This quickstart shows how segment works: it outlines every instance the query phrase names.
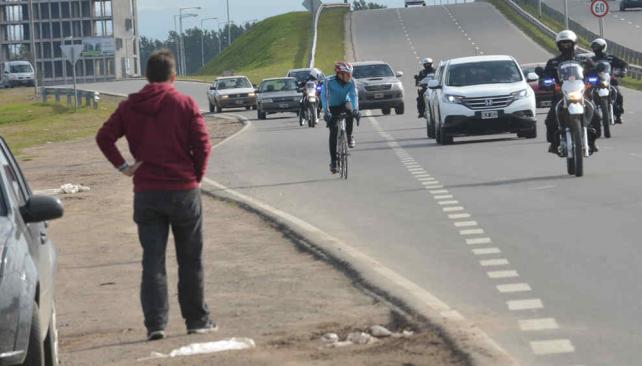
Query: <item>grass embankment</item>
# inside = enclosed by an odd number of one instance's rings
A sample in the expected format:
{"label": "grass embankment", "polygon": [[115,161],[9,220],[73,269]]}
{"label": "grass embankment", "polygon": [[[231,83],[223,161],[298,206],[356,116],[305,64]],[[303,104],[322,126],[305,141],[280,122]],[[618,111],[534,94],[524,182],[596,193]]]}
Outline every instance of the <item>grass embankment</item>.
{"label": "grass embankment", "polygon": [[[484,0],[496,7],[504,16],[522,30],[523,32],[537,43],[554,54],[558,52],[555,42],[552,38],[524,19],[513,8],[506,4],[505,0]],[[619,79],[621,85],[638,90],[642,90],[642,81],[633,79],[628,77]],[[563,25],[553,19],[546,17],[539,19],[554,31],[558,32],[564,29]],[[520,4],[521,7],[532,15],[537,16],[537,10],[533,6]],[[584,48],[589,48],[589,44],[590,40],[580,38],[580,45]]]}
{"label": "grass embankment", "polygon": [[345,25],[344,18],[349,9],[343,8],[331,8],[322,12],[321,17],[319,21],[317,47],[317,53],[315,61],[315,66],[323,71],[327,74],[333,74],[334,66],[335,62],[345,58]]}
{"label": "grass embankment", "polygon": [[[312,41],[312,15],[307,12],[295,12],[273,17],[258,23],[249,31],[234,41],[232,45],[219,56],[208,62],[198,75],[189,77],[194,79],[208,82],[227,71],[232,71],[236,74],[248,76],[253,83],[258,83],[265,78],[284,76],[289,69],[307,67]],[[322,14],[319,22],[317,52],[315,66],[327,73],[332,71],[336,61],[344,58],[344,41],[345,37],[344,18],[348,9],[327,9]]]}
{"label": "grass embankment", "polygon": [[66,107],[66,97],[61,98],[63,104],[56,104],[52,96],[48,103],[44,104],[34,96],[32,87],[12,89],[0,90],[0,134],[7,142],[16,155],[23,157],[23,149],[52,142],[58,142],[93,136],[97,130],[113,111],[117,104],[117,99],[102,96],[98,111],[90,107],[82,107],[75,113],[73,106]]}
{"label": "grass embankment", "polygon": [[212,81],[216,76],[228,71],[248,76],[253,83],[259,83],[263,78],[284,76],[290,68],[306,67],[310,50],[312,33],[311,25],[312,15],[308,12],[293,12],[269,18],[258,23],[247,32],[234,41],[223,53],[207,63],[195,78],[204,81]]}

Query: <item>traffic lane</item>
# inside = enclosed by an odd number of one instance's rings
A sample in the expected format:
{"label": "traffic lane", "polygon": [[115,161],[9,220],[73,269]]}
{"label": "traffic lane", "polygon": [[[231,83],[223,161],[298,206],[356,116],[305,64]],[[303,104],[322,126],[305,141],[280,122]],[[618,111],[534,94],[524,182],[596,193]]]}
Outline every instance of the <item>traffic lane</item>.
{"label": "traffic lane", "polygon": [[[458,230],[442,211],[442,207],[434,207],[434,199],[426,197],[429,201],[417,215],[433,217],[434,211],[441,212],[441,219],[426,219],[426,225],[442,228],[442,236],[426,250],[426,259],[436,263],[430,266],[415,266],[409,262],[400,273],[426,287],[470,319],[474,319],[479,324],[525,365],[547,365],[546,361],[536,359],[529,348],[528,337],[517,330],[517,315],[506,311],[505,299],[498,296],[491,280],[477,261],[484,258],[471,255]],[[467,40],[449,16],[446,10],[442,7],[400,12],[413,42],[417,43],[416,38],[421,40],[419,51],[432,50],[430,55],[448,59],[451,52],[462,56],[471,55],[471,49],[465,45]],[[431,174],[443,184],[441,176],[430,170],[424,162],[438,159],[432,147],[441,148],[425,138],[425,120],[419,120],[410,115],[396,116],[392,119],[381,119],[380,123],[386,132],[390,134]],[[395,49],[391,53],[377,44],[377,35],[374,30],[363,25],[356,37],[362,59],[384,59],[394,64],[408,65],[412,62],[409,52],[413,50],[407,45],[406,53]],[[464,158],[461,154],[447,152],[447,156],[439,157],[447,167],[451,162]],[[382,20],[372,21],[366,17],[362,17],[364,24],[377,24]],[[443,246],[458,254],[445,256]],[[386,263],[396,263],[395,258],[385,258]],[[444,39],[449,40],[436,47],[434,44]],[[398,128],[399,123],[413,127]],[[481,168],[488,162],[476,165]],[[573,360],[569,357],[565,357],[568,362]],[[431,37],[421,36],[429,33]],[[515,44],[524,44],[515,40]],[[420,187],[417,191],[426,191]],[[452,282],[451,278],[459,279]],[[500,17],[496,12],[494,17]]]}
{"label": "traffic lane", "polygon": [[[498,12],[491,4],[484,2],[477,2],[479,3],[468,4],[460,6],[447,6],[448,11],[459,24],[463,24],[464,29],[485,54],[502,54],[514,56],[520,64],[539,62],[544,62],[550,57],[548,53],[527,37],[520,30],[504,17],[498,17]],[[493,19],[493,27],[483,26],[480,21],[485,19]],[[503,35],[498,42],[498,34]]]}
{"label": "traffic lane", "polygon": [[[497,136],[488,138],[475,138],[463,139],[469,144],[460,144],[466,146],[475,146],[474,151],[467,153],[480,159],[468,159],[465,153],[461,153],[453,152],[453,149],[457,150],[459,144],[445,147],[433,146],[437,149],[443,148],[447,150],[442,157],[433,150],[423,151],[427,149],[427,143],[416,142],[417,130],[412,134],[407,131],[402,131],[390,132],[404,142],[402,145],[412,152],[414,150],[420,151],[420,157],[430,157],[426,159],[426,164],[437,161],[441,162],[446,171],[443,172],[444,176],[457,172],[455,178],[461,178],[460,185],[471,184],[470,181],[474,182],[481,177],[486,177],[480,181],[480,189],[484,189],[486,185],[498,187],[498,192],[493,192],[492,197],[496,200],[485,201],[480,205],[480,209],[475,211],[483,215],[485,207],[494,207],[496,201],[518,203],[524,200],[525,193],[519,190],[509,199],[505,199],[505,194],[506,186],[517,185],[527,185],[531,189],[537,191],[544,189],[553,184],[557,179],[568,180],[564,173],[564,163],[561,159],[557,159],[550,155],[545,153],[547,145],[543,140],[544,133],[543,116],[540,115],[539,127],[540,131],[540,139],[536,141],[532,140],[523,141],[510,136]],[[563,299],[558,295],[565,293],[563,290],[556,289],[552,291],[545,291],[551,298],[552,304],[560,304],[562,311],[555,312],[555,316],[563,323],[566,319],[565,309],[572,313],[574,307],[557,300]],[[514,45],[514,54],[519,60],[529,56],[524,50],[524,45],[530,45],[520,33],[517,33]],[[608,344],[595,345],[595,338],[587,340],[578,337],[578,343],[582,349],[608,349]],[[556,201],[551,202],[544,200],[531,200],[535,204],[540,202],[543,204],[539,209],[539,215],[544,215],[550,208],[556,206]],[[537,241],[531,246],[535,248],[539,248],[544,252],[538,254],[544,264],[548,254],[555,253],[555,248],[545,247],[543,250]],[[537,266],[533,267],[533,258],[538,258],[538,256],[531,255],[529,256],[523,256],[527,259],[519,262],[530,270],[531,267],[535,268],[538,273]],[[533,169],[531,164],[525,164],[525,162],[537,161],[539,158],[541,161],[535,165],[541,168],[541,175],[531,175]],[[534,219],[530,217],[527,222],[531,224],[531,228],[540,228],[539,221],[536,214]],[[545,287],[550,281],[555,282],[555,278],[547,278],[543,281],[537,280],[538,288]],[[473,189],[474,183],[471,189],[470,201],[474,202],[479,194],[479,189]],[[527,147],[527,151],[518,153],[511,151],[514,149],[511,145]],[[547,59],[549,57],[544,50],[540,50],[536,60]],[[499,333],[499,337],[510,343],[510,339],[506,340],[507,336],[511,337],[511,331],[503,334]],[[576,270],[574,279],[580,281],[585,274]],[[635,93],[624,90],[626,98],[630,100],[635,97]],[[458,22],[475,27],[474,19],[467,19],[466,22]],[[507,231],[501,223],[495,232],[502,233]],[[476,311],[483,320],[484,312],[479,309],[470,309],[474,312]],[[623,146],[626,148],[632,147],[625,141],[616,146]],[[595,324],[596,328],[601,329],[609,329],[601,324]],[[608,170],[608,166],[597,167],[598,171]],[[629,348],[629,353],[625,352],[624,360],[631,355],[631,348]],[[572,263],[578,258],[568,257],[568,263]],[[493,153],[493,149],[502,149],[503,153]],[[591,168],[592,160],[587,161],[587,170]],[[591,332],[580,332],[582,335],[590,337]],[[580,325],[591,317],[579,319]],[[495,164],[496,169],[488,169],[489,164]],[[611,298],[611,294],[604,294],[603,299]],[[605,142],[603,149],[608,150],[610,147]],[[480,176],[472,175],[466,175],[472,171]],[[483,149],[487,146],[490,151],[485,153]],[[439,178],[443,182],[442,176],[435,174],[434,176]],[[507,230],[519,234],[520,230]],[[531,277],[542,278],[537,273]],[[515,175],[506,172],[516,172],[521,174]],[[418,130],[419,134],[424,135],[424,131]],[[503,139],[498,141],[491,141],[495,138]],[[519,169],[526,167],[526,171],[519,171]],[[555,166],[554,172],[550,172],[553,165]],[[546,295],[541,297],[548,302]],[[490,176],[484,175],[488,172],[492,172]],[[598,304],[598,308],[603,307],[604,304]],[[488,17],[481,17],[477,19],[488,19]],[[514,210],[513,206],[509,204],[508,207]],[[630,314],[634,319],[637,314]],[[543,239],[539,236],[536,236],[537,240]],[[476,24],[479,28],[484,24]],[[413,34],[412,26],[409,33]],[[460,17],[463,11],[457,13]],[[429,21],[424,24],[434,24]],[[545,110],[540,110],[540,113],[545,113]],[[569,317],[570,320],[576,320],[575,318]],[[626,158],[625,154],[619,158]],[[592,188],[599,191],[599,187]],[[608,182],[611,184],[618,184],[614,182]],[[371,48],[376,51],[376,46]],[[517,159],[509,159],[514,156]],[[498,172],[497,166],[501,166]],[[470,200],[462,200],[464,203]],[[561,275],[559,271],[554,273]],[[425,33],[432,33],[429,31],[425,31]],[[508,140],[501,141],[507,137]],[[612,163],[606,165],[614,166]],[[408,19],[405,24],[409,24]],[[534,57],[531,52],[530,57]],[[457,183],[453,184],[456,188]],[[601,185],[597,182],[596,186]],[[453,164],[457,162],[462,164]],[[516,227],[522,227],[517,224]],[[635,135],[634,131],[631,135]],[[492,329],[491,325],[488,329]],[[600,346],[597,348],[592,346]]]}

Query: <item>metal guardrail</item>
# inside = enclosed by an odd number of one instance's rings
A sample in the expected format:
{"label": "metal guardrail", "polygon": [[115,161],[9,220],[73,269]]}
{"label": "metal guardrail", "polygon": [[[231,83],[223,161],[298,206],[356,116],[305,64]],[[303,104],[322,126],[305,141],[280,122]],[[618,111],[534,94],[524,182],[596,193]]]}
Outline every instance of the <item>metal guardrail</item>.
{"label": "metal guardrail", "polygon": [[324,4],[320,5],[314,14],[313,19],[313,34],[312,45],[308,65],[309,68],[313,68],[315,65],[315,60],[317,47],[318,37],[318,25],[321,14],[324,9],[329,8],[351,8],[350,4],[340,3],[342,4]]}
{"label": "metal guardrail", "polygon": [[[629,63],[628,76],[640,80],[642,79],[642,66],[638,66],[642,63],[642,53],[630,49],[620,45],[615,42],[608,40],[609,50],[615,55],[623,59]],[[523,2],[536,5],[536,0],[504,0],[506,4],[512,8],[524,19],[552,38],[555,39],[556,32],[543,23],[527,11],[520,7],[518,2]],[[585,28],[578,23],[569,19],[569,27],[581,37],[590,41],[600,36]],[[542,12],[543,14],[563,23],[563,14],[545,4],[542,3]],[[590,52],[589,50],[581,49],[586,52]]]}
{"label": "metal guardrail", "polygon": [[61,103],[61,98],[65,97],[67,106],[75,105],[82,106],[84,100],[86,107],[92,107],[97,110],[100,98],[100,93],[93,91],[78,90],[76,97],[76,104],[74,104],[74,88],[41,87],[40,92],[43,103],[49,103],[49,96],[53,97],[56,103]]}

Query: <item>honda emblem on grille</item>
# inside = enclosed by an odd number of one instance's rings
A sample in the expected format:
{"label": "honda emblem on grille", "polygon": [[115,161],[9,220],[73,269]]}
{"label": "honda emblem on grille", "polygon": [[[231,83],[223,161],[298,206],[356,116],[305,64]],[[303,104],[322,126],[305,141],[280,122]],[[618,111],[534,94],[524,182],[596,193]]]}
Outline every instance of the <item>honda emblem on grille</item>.
{"label": "honda emblem on grille", "polygon": [[493,106],[494,103],[492,99],[486,99],[485,101],[485,105],[488,106]]}

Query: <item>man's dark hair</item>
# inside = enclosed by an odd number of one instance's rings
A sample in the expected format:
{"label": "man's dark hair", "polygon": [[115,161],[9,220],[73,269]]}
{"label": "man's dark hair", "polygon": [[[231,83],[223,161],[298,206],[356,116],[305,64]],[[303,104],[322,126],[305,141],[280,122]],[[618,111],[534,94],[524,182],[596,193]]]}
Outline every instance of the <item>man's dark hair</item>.
{"label": "man's dark hair", "polygon": [[152,83],[165,82],[169,81],[175,73],[176,64],[176,60],[172,52],[166,49],[161,49],[151,54],[147,62],[146,75],[147,80]]}

